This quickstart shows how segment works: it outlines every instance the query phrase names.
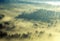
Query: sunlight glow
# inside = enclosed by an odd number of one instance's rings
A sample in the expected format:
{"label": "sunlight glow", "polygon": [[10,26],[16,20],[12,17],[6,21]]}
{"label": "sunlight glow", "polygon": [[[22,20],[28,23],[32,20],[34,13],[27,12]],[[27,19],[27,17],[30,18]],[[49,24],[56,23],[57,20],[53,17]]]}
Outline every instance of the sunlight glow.
{"label": "sunlight glow", "polygon": [[60,2],[45,2],[52,5],[60,5]]}

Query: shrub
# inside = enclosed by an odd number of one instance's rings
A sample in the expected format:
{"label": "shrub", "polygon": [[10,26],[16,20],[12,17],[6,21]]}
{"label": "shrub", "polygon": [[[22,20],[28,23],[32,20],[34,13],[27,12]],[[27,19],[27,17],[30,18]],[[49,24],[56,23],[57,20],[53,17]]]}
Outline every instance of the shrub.
{"label": "shrub", "polygon": [[3,14],[0,14],[0,19],[1,19],[5,16]]}
{"label": "shrub", "polygon": [[7,33],[5,32],[0,31],[0,38],[2,38],[7,37]]}

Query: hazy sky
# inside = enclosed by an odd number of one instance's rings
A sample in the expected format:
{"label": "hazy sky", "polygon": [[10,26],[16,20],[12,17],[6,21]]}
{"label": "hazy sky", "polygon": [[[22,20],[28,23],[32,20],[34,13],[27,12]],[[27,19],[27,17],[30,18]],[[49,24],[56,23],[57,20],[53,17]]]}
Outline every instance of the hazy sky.
{"label": "hazy sky", "polygon": [[21,2],[26,2],[24,3],[28,2],[37,3],[42,3],[40,2],[45,3],[46,3],[54,5],[60,5],[60,0],[0,0],[0,3],[11,3],[18,2],[16,3]]}
{"label": "hazy sky", "polygon": [[60,1],[60,0],[0,0],[0,2],[4,2],[15,1],[45,1],[43,2],[50,1]]}

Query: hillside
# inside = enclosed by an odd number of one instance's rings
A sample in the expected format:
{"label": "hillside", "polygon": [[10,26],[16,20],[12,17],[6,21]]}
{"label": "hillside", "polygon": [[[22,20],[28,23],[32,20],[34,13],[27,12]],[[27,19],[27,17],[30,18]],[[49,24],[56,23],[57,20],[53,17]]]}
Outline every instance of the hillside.
{"label": "hillside", "polygon": [[59,13],[60,8],[59,10],[60,6],[58,9],[57,5],[56,7],[52,6],[50,7],[47,5],[39,6],[41,5],[37,6],[39,5],[36,6],[34,3],[34,5],[30,4],[11,4],[13,5],[9,4],[3,4],[5,5],[1,5],[0,8],[0,41],[60,41],[60,11]]}

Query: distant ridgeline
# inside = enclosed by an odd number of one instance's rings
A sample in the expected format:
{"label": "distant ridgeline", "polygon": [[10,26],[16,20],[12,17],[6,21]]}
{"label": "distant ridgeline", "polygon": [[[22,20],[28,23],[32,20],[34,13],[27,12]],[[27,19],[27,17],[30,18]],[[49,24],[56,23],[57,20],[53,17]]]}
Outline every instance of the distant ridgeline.
{"label": "distant ridgeline", "polygon": [[24,1],[14,0],[0,0],[0,4],[5,4],[9,3],[7,4],[16,3],[14,4],[19,3],[30,4],[35,4],[37,3],[29,2]]}
{"label": "distant ridgeline", "polygon": [[47,10],[42,9],[38,10],[30,14],[24,12],[20,15],[15,18],[20,19],[22,18],[28,20],[40,21],[47,22],[52,22],[52,20],[55,21],[58,19],[60,19],[60,12],[58,12]]}
{"label": "distant ridgeline", "polygon": [[34,2],[29,2],[18,0],[0,0],[0,3],[4,4],[5,3],[25,3],[30,4]]}
{"label": "distant ridgeline", "polygon": [[44,4],[46,3],[40,3],[31,1],[27,1],[19,0],[0,0],[0,4],[3,3],[1,4],[12,3],[16,3],[14,4],[19,3],[30,4],[41,4],[39,5]]}
{"label": "distant ridgeline", "polygon": [[14,0],[0,0],[0,4],[11,3],[17,2]]}

